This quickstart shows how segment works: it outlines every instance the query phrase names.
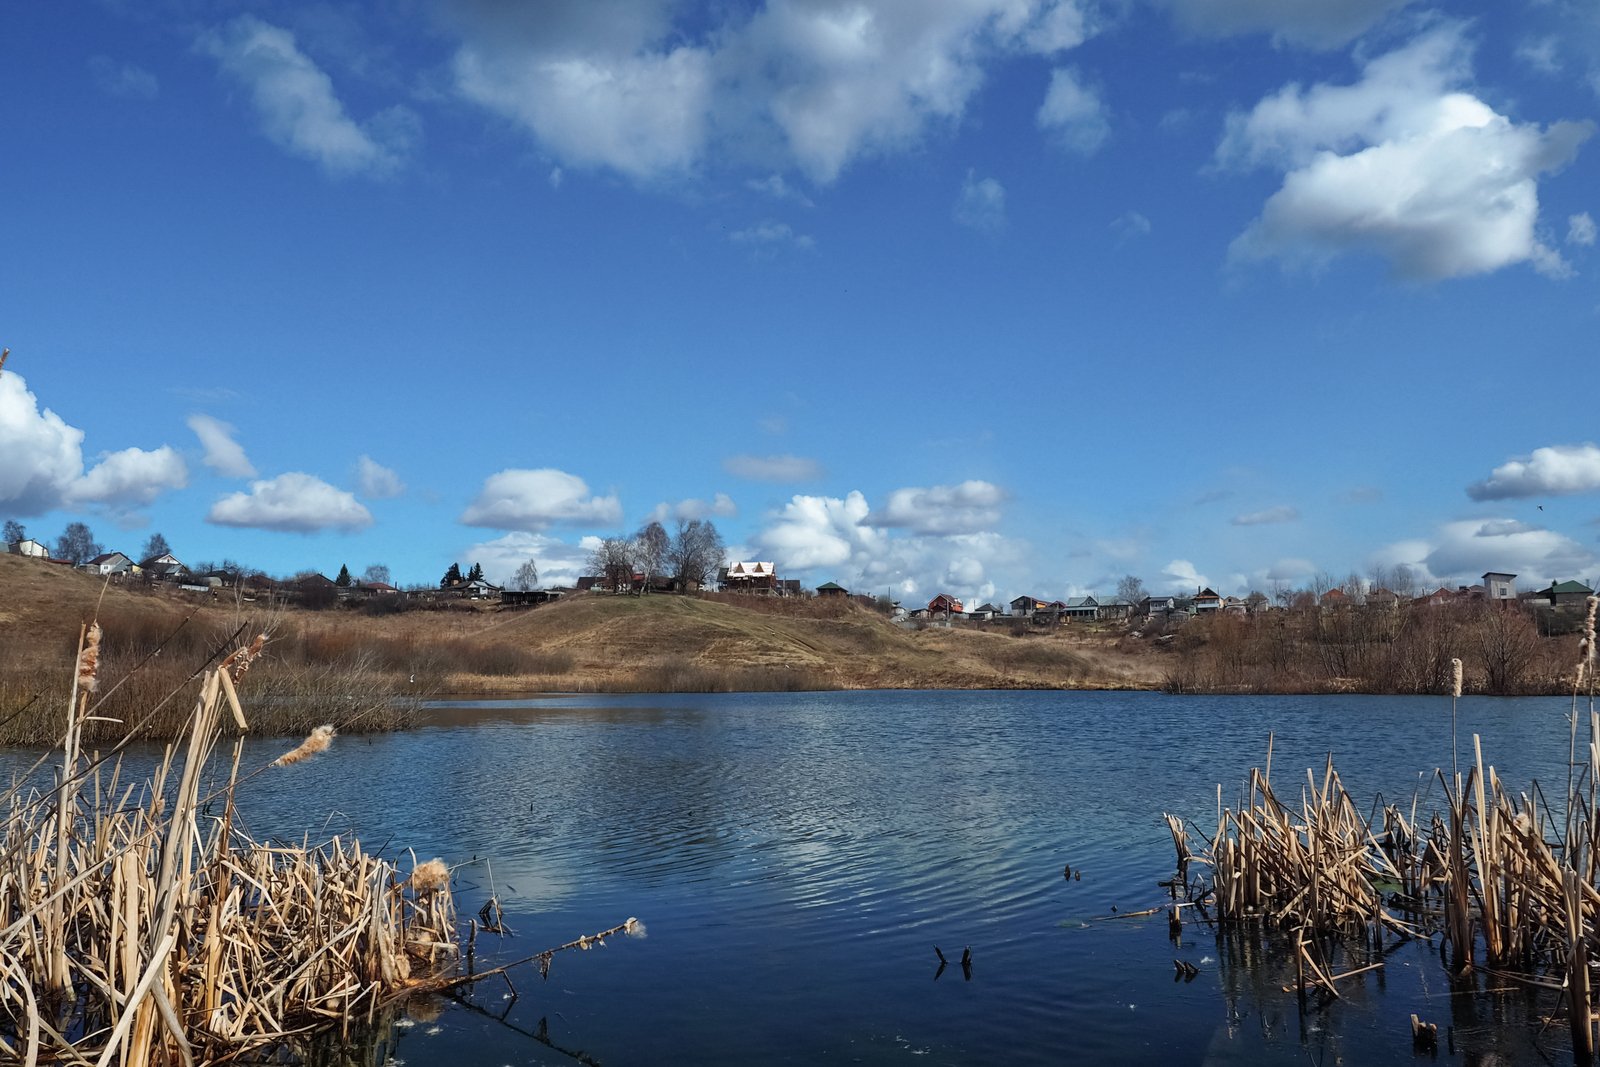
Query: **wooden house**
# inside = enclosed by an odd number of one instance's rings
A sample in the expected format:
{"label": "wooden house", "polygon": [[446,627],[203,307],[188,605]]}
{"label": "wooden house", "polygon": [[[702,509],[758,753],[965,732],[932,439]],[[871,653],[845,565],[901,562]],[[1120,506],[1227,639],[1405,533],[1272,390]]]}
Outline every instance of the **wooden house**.
{"label": "wooden house", "polygon": [[957,616],[965,612],[961,601],[948,594],[941,593],[935,596],[928,604],[927,611],[929,615]]}
{"label": "wooden house", "polygon": [[723,590],[735,592],[775,592],[779,589],[774,563],[767,561],[739,561],[730,563],[721,576]]}

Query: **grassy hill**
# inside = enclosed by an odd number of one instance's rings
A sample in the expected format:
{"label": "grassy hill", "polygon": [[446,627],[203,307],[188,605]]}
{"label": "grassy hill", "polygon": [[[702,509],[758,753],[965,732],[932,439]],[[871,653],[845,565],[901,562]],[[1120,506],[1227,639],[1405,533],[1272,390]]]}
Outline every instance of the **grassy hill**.
{"label": "grassy hill", "polygon": [[769,598],[581,595],[531,610],[453,601],[429,609],[386,613],[347,607],[314,611],[104,582],[62,567],[0,555],[0,722],[30,700],[39,706],[62,706],[81,626],[97,617],[104,629],[103,678],[139,671],[102,713],[127,719],[177,686],[223,648],[233,633],[271,632],[268,656],[250,683],[264,704],[303,707],[305,713],[278,726],[296,733],[310,716],[361,709],[350,729],[382,725],[379,707],[398,695],[532,691],[717,691],[864,688],[1151,688],[1161,680],[1150,657],[1117,653],[1111,642],[1073,633],[1011,635],[1005,630],[904,628],[850,602]]}

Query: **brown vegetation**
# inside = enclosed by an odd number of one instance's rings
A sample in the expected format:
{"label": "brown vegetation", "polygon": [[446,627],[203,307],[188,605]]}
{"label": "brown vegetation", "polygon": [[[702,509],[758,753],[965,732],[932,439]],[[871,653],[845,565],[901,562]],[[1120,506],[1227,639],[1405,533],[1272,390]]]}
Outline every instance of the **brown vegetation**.
{"label": "brown vegetation", "polygon": [[1191,620],[1171,633],[1155,627],[1144,632],[1143,641],[1170,652],[1162,686],[1172,692],[1239,692],[1292,693],[1340,692],[1437,694],[1451,691],[1453,657],[1465,661],[1467,691],[1497,695],[1571,692],[1574,637],[1543,635],[1536,619],[1514,602],[1479,602],[1384,609],[1351,605],[1322,610],[1314,606],[1247,616],[1220,614]]}

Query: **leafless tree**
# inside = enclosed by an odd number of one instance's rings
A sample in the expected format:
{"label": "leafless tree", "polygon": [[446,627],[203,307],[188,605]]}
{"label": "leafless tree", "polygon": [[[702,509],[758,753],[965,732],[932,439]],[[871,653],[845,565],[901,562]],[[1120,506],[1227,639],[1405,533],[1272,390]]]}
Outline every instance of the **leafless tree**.
{"label": "leafless tree", "polygon": [[1490,602],[1483,605],[1476,629],[1477,645],[1486,671],[1486,690],[1496,695],[1509,695],[1521,691],[1535,663],[1540,641],[1536,625],[1524,611],[1498,603]]}
{"label": "leafless tree", "polygon": [[535,561],[531,558],[521,564],[510,580],[508,588],[517,591],[530,591],[536,588],[538,581],[538,573]]}
{"label": "leafless tree", "polygon": [[72,522],[67,525],[64,532],[57,540],[55,551],[55,558],[68,561],[76,565],[81,564],[103,553],[105,548],[94,540],[92,532],[88,526],[81,522]]}
{"label": "leafless tree", "polygon": [[366,583],[373,583],[392,584],[390,568],[383,564],[371,564],[365,570],[361,580]]}
{"label": "leafless tree", "polygon": [[610,537],[601,540],[591,552],[587,562],[590,573],[603,577],[613,593],[620,593],[631,584],[634,567],[632,540],[621,537]]}
{"label": "leafless tree", "polygon": [[711,520],[680,520],[667,557],[668,568],[681,589],[687,590],[692,586],[707,586],[716,576],[724,561],[725,549],[722,539]]}
{"label": "leafless tree", "polygon": [[1129,574],[1120,579],[1117,585],[1117,596],[1121,599],[1136,606],[1148,596],[1145,587],[1141,579],[1135,575]]}
{"label": "leafless tree", "polygon": [[671,538],[659,522],[652,521],[640,529],[634,538],[634,558],[637,566],[644,576],[643,592],[648,592],[655,578],[661,571],[671,549]]}

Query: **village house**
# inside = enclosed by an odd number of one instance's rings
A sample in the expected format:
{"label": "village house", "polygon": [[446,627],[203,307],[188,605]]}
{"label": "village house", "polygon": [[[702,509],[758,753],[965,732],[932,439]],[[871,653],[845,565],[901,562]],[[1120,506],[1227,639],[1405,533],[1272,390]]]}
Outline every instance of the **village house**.
{"label": "village house", "polygon": [[1175,599],[1171,596],[1162,596],[1150,595],[1140,600],[1139,609],[1145,617],[1164,616],[1174,611]]}
{"label": "village house", "polygon": [[11,554],[48,560],[50,557],[48,548],[43,544],[30,538],[25,538],[21,540],[7,544],[7,551]]}
{"label": "village house", "polygon": [[1514,581],[1516,574],[1497,572],[1487,572],[1482,575],[1484,594],[1489,600],[1515,600],[1517,596]]}
{"label": "village house", "polygon": [[1075,619],[1093,619],[1098,616],[1099,604],[1093,595],[1088,596],[1067,598],[1059,612],[1063,617]]}
{"label": "village house", "polygon": [[1551,586],[1537,594],[1552,606],[1558,608],[1566,606],[1584,606],[1588,597],[1593,595],[1593,590],[1580,581],[1571,580],[1557,583],[1553,582]]}
{"label": "village house", "polygon": [[779,585],[775,570],[775,564],[767,561],[740,561],[731,563],[719,575],[722,587],[725,591],[767,593],[777,592]]}
{"label": "village house", "polygon": [[961,601],[948,594],[941,593],[935,596],[929,603],[926,610],[930,616],[956,617],[964,614],[964,609]]}
{"label": "village house", "polygon": [[1223,606],[1223,601],[1221,596],[1208,586],[1199,590],[1191,600],[1191,610],[1198,614],[1205,614],[1220,611]]}
{"label": "village house", "polygon": [[79,569],[98,576],[126,575],[134,570],[134,562],[123,553],[115,551],[101,554],[79,565]]}
{"label": "village house", "polygon": [[834,582],[830,581],[816,588],[816,593],[818,597],[832,597],[843,598],[848,597],[848,590]]}
{"label": "village house", "polygon": [[187,568],[172,553],[165,553],[140,562],[136,569],[140,576],[149,581],[178,581],[188,574]]}
{"label": "village house", "polygon": [[1119,621],[1130,618],[1134,610],[1134,604],[1120,597],[1114,597],[1099,601],[1098,619]]}
{"label": "village house", "polygon": [[1047,608],[1049,603],[1032,596],[1019,596],[1010,602],[1010,613],[1014,616],[1022,618],[1029,618],[1036,612]]}
{"label": "village house", "polygon": [[968,619],[974,621],[986,621],[1003,617],[1005,613],[1001,608],[991,603],[986,602],[978,608],[967,613]]}

